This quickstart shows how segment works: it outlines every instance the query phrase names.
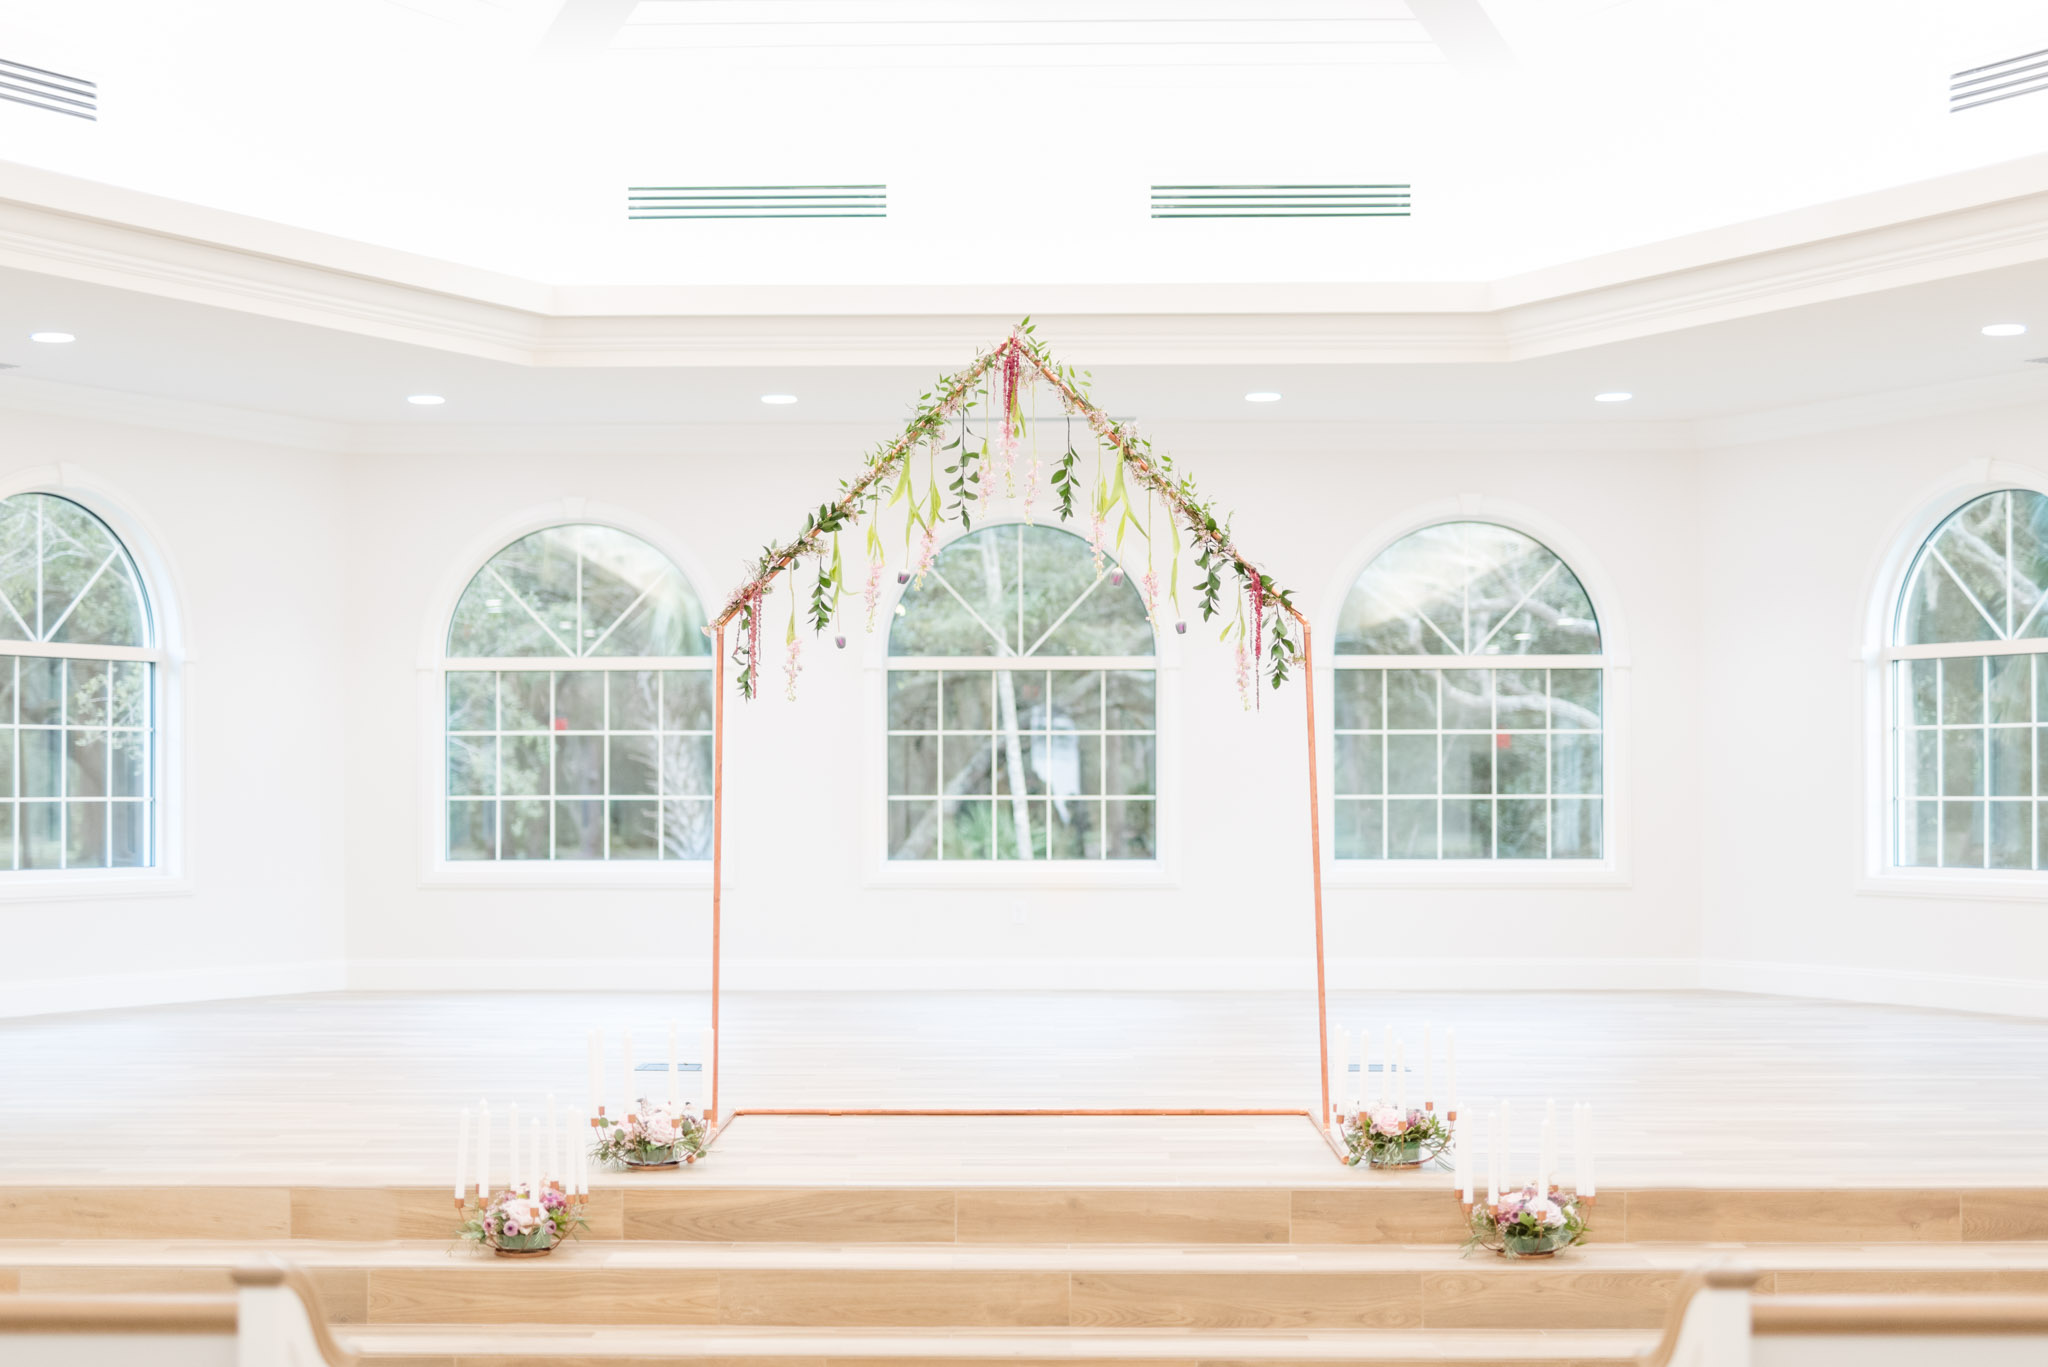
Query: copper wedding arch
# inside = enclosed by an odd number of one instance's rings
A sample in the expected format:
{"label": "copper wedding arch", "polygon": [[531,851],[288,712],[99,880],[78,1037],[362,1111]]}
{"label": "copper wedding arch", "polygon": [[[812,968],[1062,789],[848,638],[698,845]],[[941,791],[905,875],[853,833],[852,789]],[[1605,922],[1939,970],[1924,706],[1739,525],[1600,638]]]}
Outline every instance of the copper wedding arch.
{"label": "copper wedding arch", "polygon": [[[712,1083],[704,1117],[712,1141],[741,1116],[933,1116],[964,1117],[1298,1116],[1308,1120],[1341,1160],[1344,1156],[1329,1131],[1331,1104],[1313,657],[1310,622],[1289,604],[1282,607],[1300,631],[1299,664],[1306,722],[1308,827],[1312,877],[1320,1096],[1318,1108],[948,1108],[746,1107],[722,1118],[719,1106],[721,1031],[724,789],[727,628],[764,585],[794,567],[810,534],[771,558],[761,576],[733,593],[709,629],[715,640],[711,969]],[[1086,416],[1093,428],[1145,474],[1144,456],[1129,445],[1126,433],[1090,402],[1081,387],[1044,360],[1042,352],[1021,329],[963,371],[944,380],[935,392],[962,393],[997,364],[1025,366],[1059,393],[1069,412]],[[849,486],[840,506],[852,509],[876,478],[894,468],[894,462],[878,456],[866,477]],[[908,432],[882,454],[901,448],[905,457],[913,445]],[[748,660],[758,680],[758,660]]]}

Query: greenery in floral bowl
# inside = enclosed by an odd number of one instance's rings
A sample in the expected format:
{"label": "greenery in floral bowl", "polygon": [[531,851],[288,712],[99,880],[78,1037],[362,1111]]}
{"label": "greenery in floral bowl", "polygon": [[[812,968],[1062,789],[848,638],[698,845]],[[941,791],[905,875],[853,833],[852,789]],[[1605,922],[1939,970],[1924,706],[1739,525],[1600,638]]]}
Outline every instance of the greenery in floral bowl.
{"label": "greenery in floral bowl", "polygon": [[559,1191],[545,1189],[537,1199],[521,1188],[500,1191],[481,1204],[473,1202],[465,1207],[461,1237],[505,1256],[543,1255],[586,1225],[578,1207]]}
{"label": "greenery in floral bowl", "polygon": [[1546,1195],[1533,1186],[1502,1194],[1498,1202],[1490,1206],[1483,1202],[1475,1203],[1470,1216],[1471,1233],[1465,1246],[1465,1253],[1476,1247],[1490,1248],[1508,1258],[1546,1257],[1584,1241],[1586,1226],[1577,1196],[1554,1189]]}
{"label": "greenery in floral bowl", "polygon": [[1433,1110],[1403,1110],[1387,1106],[1361,1113],[1343,1129],[1347,1163],[1354,1166],[1364,1161],[1373,1166],[1416,1166],[1436,1159],[1451,1143],[1452,1126]]}
{"label": "greenery in floral bowl", "polygon": [[703,1123],[686,1111],[641,1099],[622,1122],[600,1116],[593,1156],[600,1162],[635,1167],[663,1167],[696,1162],[706,1151],[707,1133]]}

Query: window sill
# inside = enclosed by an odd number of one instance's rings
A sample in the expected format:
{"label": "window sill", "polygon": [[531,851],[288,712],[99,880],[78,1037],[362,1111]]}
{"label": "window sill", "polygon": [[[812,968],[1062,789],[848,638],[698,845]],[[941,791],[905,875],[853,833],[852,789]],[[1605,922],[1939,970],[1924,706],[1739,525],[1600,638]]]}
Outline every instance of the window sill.
{"label": "window sill", "polygon": [[2041,902],[2048,899],[2048,872],[2014,871],[1900,871],[1864,875],[1857,880],[1856,891],[1860,894],[1927,899]]}
{"label": "window sill", "polygon": [[1176,876],[1163,861],[1015,861],[960,861],[893,861],[871,867],[863,885],[870,888],[956,890],[1045,889],[1171,889],[1179,886]]}
{"label": "window sill", "polygon": [[1630,886],[1628,871],[1611,861],[1536,862],[1504,864],[1494,861],[1345,861],[1328,861],[1324,869],[1325,888],[1430,889],[1505,889],[1620,888]]}
{"label": "window sill", "polygon": [[712,864],[706,860],[665,862],[539,861],[504,863],[433,863],[420,875],[419,886],[431,890],[609,890],[639,888],[709,888]]}
{"label": "window sill", "polygon": [[160,870],[96,870],[11,872],[0,876],[0,904],[99,899],[112,900],[191,895],[195,889],[190,877],[175,876]]}

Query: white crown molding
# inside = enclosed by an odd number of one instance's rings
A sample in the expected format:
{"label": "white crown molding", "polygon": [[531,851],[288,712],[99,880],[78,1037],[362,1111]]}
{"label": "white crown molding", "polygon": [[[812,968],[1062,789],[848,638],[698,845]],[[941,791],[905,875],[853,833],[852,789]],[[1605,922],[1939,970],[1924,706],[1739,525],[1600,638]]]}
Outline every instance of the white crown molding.
{"label": "white crown molding", "polygon": [[1702,449],[1748,445],[2048,401],[2048,365],[1948,382],[1810,403],[1722,418],[1697,420],[1691,424],[1694,440]]}
{"label": "white crown molding", "polygon": [[1075,364],[1495,362],[1541,356],[2048,258],[2048,157],[2036,157],[1490,282],[791,287],[785,286],[552,286],[0,162],[0,265],[495,360],[536,366],[951,365],[1029,310]]}
{"label": "white crown molding", "polygon": [[[1197,459],[1270,448],[1276,435],[1284,433],[1288,450],[1301,454],[1685,454],[2048,401],[2048,367],[2042,368],[1713,419],[1627,422],[1417,422],[1368,424],[1334,421],[1160,420],[1152,430],[1178,456]],[[836,454],[868,448],[893,430],[888,422],[629,424],[346,424],[16,376],[0,378],[0,412],[17,411],[78,420],[117,423],[333,455],[534,455],[722,457],[740,446],[759,456]]]}
{"label": "white crown molding", "polygon": [[351,442],[351,429],[343,424],[201,402],[72,384],[26,376],[0,376],[0,411],[12,410],[54,417],[121,424],[324,453],[346,452]]}

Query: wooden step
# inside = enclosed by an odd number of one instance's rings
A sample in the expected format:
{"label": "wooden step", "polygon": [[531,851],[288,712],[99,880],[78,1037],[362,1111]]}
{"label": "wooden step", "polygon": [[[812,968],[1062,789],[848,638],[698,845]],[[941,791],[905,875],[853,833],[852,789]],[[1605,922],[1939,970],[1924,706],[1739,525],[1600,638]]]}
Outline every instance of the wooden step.
{"label": "wooden step", "polygon": [[462,1328],[361,1326],[336,1332],[342,1344],[376,1367],[532,1367],[538,1364],[631,1363],[638,1367],[706,1367],[712,1363],[743,1363],[750,1367],[875,1367],[879,1363],[914,1363],[921,1367],[950,1367],[999,1363],[1006,1367],[1229,1367],[1230,1363],[1320,1367],[1354,1364],[1394,1367],[1619,1367],[1656,1343],[1654,1332],[1481,1330],[1261,1333],[947,1329],[942,1331],[757,1329],[727,1328],[708,1330],[525,1327],[509,1333]]}
{"label": "wooden step", "polygon": [[22,1293],[201,1292],[225,1287],[225,1268],[268,1254],[287,1256],[306,1270],[336,1322],[388,1325],[535,1325],[1187,1330],[1648,1329],[1658,1325],[1685,1270],[1718,1261],[1737,1261],[1763,1272],[1760,1292],[1858,1293],[1977,1292],[2048,1295],[2048,1245],[1594,1245],[1548,1260],[1507,1261],[1483,1252],[1463,1259],[1451,1247],[1360,1246],[1274,1247],[798,1245],[592,1242],[573,1244],[544,1260],[501,1260],[441,1243],[220,1244],[169,1242],[0,1243],[0,1274]]}
{"label": "wooden step", "polygon": [[[1444,1176],[1338,1171],[1332,1186],[1214,1187],[811,1187],[733,1186],[696,1181],[691,1171],[611,1179],[595,1189],[589,1212],[591,1236],[606,1240],[731,1242],[1296,1244],[1457,1242],[1465,1235],[1460,1209]],[[1592,1210],[1593,1237],[1603,1241],[1970,1242],[2048,1239],[2048,1189],[1648,1188],[1604,1191]],[[0,1184],[0,1228],[65,1239],[154,1238],[381,1240],[453,1237],[456,1223],[446,1190],[380,1186],[96,1186]]]}

